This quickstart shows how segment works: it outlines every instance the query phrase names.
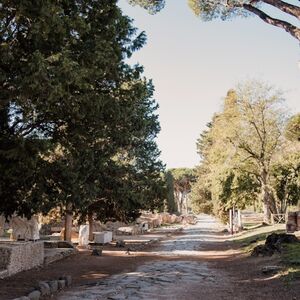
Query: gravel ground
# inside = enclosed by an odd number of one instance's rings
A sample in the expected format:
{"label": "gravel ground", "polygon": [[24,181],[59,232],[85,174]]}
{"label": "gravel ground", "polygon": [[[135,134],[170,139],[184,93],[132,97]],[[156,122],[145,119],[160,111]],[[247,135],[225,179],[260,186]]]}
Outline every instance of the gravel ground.
{"label": "gravel ground", "polygon": [[213,217],[201,215],[196,225],[186,227],[181,233],[166,233],[162,241],[136,248],[131,244],[132,249],[126,249],[108,248],[103,250],[103,256],[91,256],[91,252],[86,250],[60,261],[51,264],[45,268],[23,272],[4,280],[0,280],[0,300],[8,300],[27,294],[39,280],[53,280],[65,274],[73,276],[73,286],[49,298],[55,300],[74,300],[85,299],[89,300],[106,299],[127,299],[131,300],[140,299],[171,299],[189,300],[198,299],[211,300],[226,299],[249,300],[264,299],[277,300],[300,299],[300,280],[288,280],[283,274],[275,275],[264,275],[261,271],[262,267],[280,264],[280,257],[254,258],[241,252],[237,243],[227,241],[228,237],[222,233],[222,228]]}

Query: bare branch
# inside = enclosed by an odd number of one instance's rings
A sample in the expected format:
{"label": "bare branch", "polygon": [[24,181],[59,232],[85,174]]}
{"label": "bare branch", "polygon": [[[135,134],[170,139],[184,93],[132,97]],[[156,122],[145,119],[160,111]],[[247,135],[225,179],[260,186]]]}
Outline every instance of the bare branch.
{"label": "bare branch", "polygon": [[262,2],[266,3],[275,7],[284,12],[297,18],[298,19],[300,19],[300,7],[296,6],[286,2],[284,2],[280,0],[263,0]]}
{"label": "bare branch", "polygon": [[248,11],[253,13],[259,17],[265,22],[269,24],[283,29],[295,38],[300,41],[300,29],[297,27],[285,21],[279,19],[273,18],[261,10],[249,4],[243,4],[243,8],[247,10]]}

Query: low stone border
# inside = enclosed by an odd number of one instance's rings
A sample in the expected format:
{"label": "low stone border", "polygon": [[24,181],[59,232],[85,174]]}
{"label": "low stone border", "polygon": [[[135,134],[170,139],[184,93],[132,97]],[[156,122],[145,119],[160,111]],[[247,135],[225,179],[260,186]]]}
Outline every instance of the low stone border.
{"label": "low stone border", "polygon": [[60,291],[66,287],[70,287],[72,283],[72,278],[69,274],[68,276],[63,276],[58,279],[59,280],[44,281],[40,281],[35,289],[26,296],[18,297],[20,298],[16,298],[13,300],[39,300],[43,298],[45,296],[49,296],[59,291]]}

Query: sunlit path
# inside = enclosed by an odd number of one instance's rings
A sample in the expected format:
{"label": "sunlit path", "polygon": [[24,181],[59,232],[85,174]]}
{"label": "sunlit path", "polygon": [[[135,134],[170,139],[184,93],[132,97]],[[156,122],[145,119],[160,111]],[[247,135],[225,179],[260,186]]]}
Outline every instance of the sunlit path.
{"label": "sunlit path", "polygon": [[137,268],[135,272],[116,275],[96,283],[92,286],[82,286],[60,295],[58,299],[62,300],[99,299],[188,299],[199,299],[199,295],[207,296],[213,291],[217,283],[219,288],[228,286],[228,277],[222,272],[211,269],[208,263],[196,259],[208,254],[203,249],[203,245],[212,242],[218,242],[221,225],[216,222],[214,218],[201,214],[195,226],[189,226],[184,230],[183,235],[177,237],[173,239],[160,242],[159,246],[155,248],[150,252],[138,253],[144,255],[160,256],[161,260],[144,264]]}

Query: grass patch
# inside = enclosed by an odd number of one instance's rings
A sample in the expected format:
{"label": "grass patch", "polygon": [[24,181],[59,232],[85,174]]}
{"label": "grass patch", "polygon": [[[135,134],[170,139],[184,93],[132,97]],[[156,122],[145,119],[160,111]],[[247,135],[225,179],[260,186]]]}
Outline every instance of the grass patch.
{"label": "grass patch", "polygon": [[291,244],[284,244],[283,246],[282,257],[282,261],[287,267],[286,271],[285,280],[288,284],[289,283],[295,280],[299,280],[300,278],[300,243],[295,243]]}
{"label": "grass patch", "polygon": [[283,246],[282,259],[285,264],[293,266],[297,266],[299,269],[300,271],[300,243],[295,243],[291,244],[286,244]]}
{"label": "grass patch", "polygon": [[275,231],[266,232],[255,234],[245,237],[240,237],[237,239],[233,240],[233,242],[237,243],[242,249],[242,251],[247,253],[252,252],[253,249],[257,246],[261,244],[264,244],[267,237],[269,235],[272,233],[276,233],[278,234],[286,232],[283,230],[273,230]]}

